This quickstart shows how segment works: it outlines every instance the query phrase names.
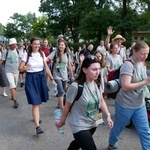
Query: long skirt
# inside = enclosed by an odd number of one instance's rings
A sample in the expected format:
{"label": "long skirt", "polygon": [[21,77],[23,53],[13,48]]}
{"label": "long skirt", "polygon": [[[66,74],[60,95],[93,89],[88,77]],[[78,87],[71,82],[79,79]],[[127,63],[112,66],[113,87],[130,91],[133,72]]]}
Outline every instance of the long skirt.
{"label": "long skirt", "polygon": [[27,71],[25,82],[25,90],[28,102],[28,104],[37,105],[42,103],[43,102],[47,102],[49,100],[48,89],[46,80],[46,76],[44,71],[39,71],[41,72],[28,73]]}
{"label": "long skirt", "polygon": [[3,65],[0,65],[0,86],[3,87],[9,86],[9,83],[6,75],[5,68]]}

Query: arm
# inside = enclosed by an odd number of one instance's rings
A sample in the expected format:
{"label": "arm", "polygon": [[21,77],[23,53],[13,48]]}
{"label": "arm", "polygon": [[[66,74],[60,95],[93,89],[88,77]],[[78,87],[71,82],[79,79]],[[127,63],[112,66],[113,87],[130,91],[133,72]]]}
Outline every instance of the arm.
{"label": "arm", "polygon": [[0,65],[2,65],[4,61],[2,60],[0,60]]}
{"label": "arm", "polygon": [[55,82],[51,72],[50,69],[49,69],[46,61],[44,61],[45,70],[47,74],[51,80],[53,84],[57,85],[56,82]]}
{"label": "arm", "polygon": [[111,116],[108,110],[108,108],[104,99],[102,95],[101,96],[101,108],[102,112],[106,115],[107,119],[108,125],[110,129],[113,128],[113,124],[114,124],[111,118]]}
{"label": "arm", "polygon": [[54,125],[58,126],[56,127],[59,128],[64,125],[67,117],[69,113],[69,111],[71,107],[72,104],[67,101],[66,101],[63,111],[63,112],[60,122],[59,122]]}
{"label": "arm", "polygon": [[107,29],[107,33],[108,33],[106,38],[105,41],[105,46],[108,51],[110,49],[110,45],[109,41],[110,43],[110,38],[111,36],[114,32],[112,27],[110,25]]}
{"label": "arm", "polygon": [[150,77],[149,77],[146,79],[142,81],[134,83],[131,83],[131,81],[132,77],[130,75],[124,74],[121,76],[121,81],[122,87],[124,91],[129,91],[137,89],[150,83]]}
{"label": "arm", "polygon": [[112,70],[110,67],[106,66],[108,73],[109,74]]}
{"label": "arm", "polygon": [[25,63],[22,59],[18,68],[19,71],[22,72],[29,70],[30,66],[29,64],[25,64]]}
{"label": "arm", "polygon": [[71,74],[71,81],[74,81],[74,77],[73,70],[71,62],[68,62],[68,67]]}

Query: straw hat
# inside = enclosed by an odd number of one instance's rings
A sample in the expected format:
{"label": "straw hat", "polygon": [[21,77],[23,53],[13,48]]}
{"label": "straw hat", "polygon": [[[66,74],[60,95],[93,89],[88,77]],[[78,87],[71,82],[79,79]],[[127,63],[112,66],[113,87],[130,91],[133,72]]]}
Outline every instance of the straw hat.
{"label": "straw hat", "polygon": [[112,43],[113,42],[117,39],[120,39],[124,42],[127,40],[120,35],[116,35],[116,37],[112,39]]}

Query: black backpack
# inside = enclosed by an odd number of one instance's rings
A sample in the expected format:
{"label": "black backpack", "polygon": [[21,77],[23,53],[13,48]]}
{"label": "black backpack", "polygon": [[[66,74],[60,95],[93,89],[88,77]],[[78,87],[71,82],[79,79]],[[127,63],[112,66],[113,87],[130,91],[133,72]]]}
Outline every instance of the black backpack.
{"label": "black backpack", "polygon": [[77,94],[70,108],[69,112],[70,112],[72,107],[73,107],[73,103],[74,105],[75,101],[78,101],[82,94],[84,86],[80,84],[78,84],[78,89]]}

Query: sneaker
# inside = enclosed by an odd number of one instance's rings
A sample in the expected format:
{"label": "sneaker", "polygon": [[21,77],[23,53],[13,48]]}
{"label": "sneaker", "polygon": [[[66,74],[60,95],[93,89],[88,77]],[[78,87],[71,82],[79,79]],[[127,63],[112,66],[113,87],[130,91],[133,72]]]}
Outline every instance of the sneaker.
{"label": "sneaker", "polygon": [[19,104],[17,101],[14,101],[14,108],[18,108]]}
{"label": "sneaker", "polygon": [[39,126],[36,128],[36,134],[42,134],[44,132],[42,128]]}
{"label": "sneaker", "polygon": [[5,97],[9,96],[4,92],[3,95]]}
{"label": "sneaker", "polygon": [[108,145],[108,150],[118,150],[118,148],[116,146]]}

